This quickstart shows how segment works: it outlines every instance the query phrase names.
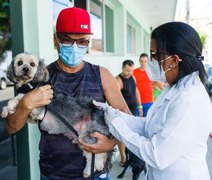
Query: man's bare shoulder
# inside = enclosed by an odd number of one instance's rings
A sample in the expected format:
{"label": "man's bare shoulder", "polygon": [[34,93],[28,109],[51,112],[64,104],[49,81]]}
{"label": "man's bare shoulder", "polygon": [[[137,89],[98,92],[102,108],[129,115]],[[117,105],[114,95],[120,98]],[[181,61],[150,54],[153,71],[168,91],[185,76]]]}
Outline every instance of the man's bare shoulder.
{"label": "man's bare shoulder", "polygon": [[107,68],[100,66],[100,73],[102,81],[106,80],[107,81],[109,82],[109,80],[115,80],[114,76],[112,74]]}
{"label": "man's bare shoulder", "polygon": [[104,67],[100,67],[100,72],[103,88],[104,90],[112,88],[115,86],[115,87],[118,86],[117,80],[115,78],[108,69]]}
{"label": "man's bare shoulder", "polygon": [[118,75],[114,78],[119,81],[121,80],[121,79],[119,75]]}
{"label": "man's bare shoulder", "polygon": [[113,75],[111,73],[107,68],[100,66],[100,73],[104,75]]}

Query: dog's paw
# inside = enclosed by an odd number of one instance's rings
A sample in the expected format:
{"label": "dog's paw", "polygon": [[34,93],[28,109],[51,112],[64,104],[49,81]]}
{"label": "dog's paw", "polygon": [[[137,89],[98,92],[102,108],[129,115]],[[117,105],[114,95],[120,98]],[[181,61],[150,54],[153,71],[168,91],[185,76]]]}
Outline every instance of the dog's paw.
{"label": "dog's paw", "polygon": [[12,106],[14,107],[10,107],[8,110],[8,114],[10,114],[10,115],[15,113],[16,109],[16,106]]}
{"label": "dog's paw", "polygon": [[98,153],[100,154],[96,154],[95,157],[95,167],[98,171],[102,171],[104,169],[104,165],[106,161],[107,157],[107,153]]}
{"label": "dog's paw", "polygon": [[98,171],[102,171],[104,169],[104,165],[99,165],[101,166],[96,166],[96,170]]}
{"label": "dog's paw", "polygon": [[34,108],[30,114],[28,119],[27,122],[30,123],[37,123],[43,119],[45,115],[45,109],[43,108]]}
{"label": "dog's paw", "polygon": [[31,118],[32,117],[38,116],[38,113],[37,108],[33,108],[30,114]]}
{"label": "dog's paw", "polygon": [[45,114],[45,109],[42,107],[38,108],[34,108],[30,114],[30,117],[32,117],[32,119],[42,120],[44,118]]}
{"label": "dog's paw", "polygon": [[11,99],[8,103],[8,113],[10,114],[14,114],[16,110],[17,105],[19,101],[16,99]]}
{"label": "dog's paw", "polygon": [[45,115],[45,110],[43,108],[40,113],[37,117],[37,119],[41,121],[41,119],[42,121]]}
{"label": "dog's paw", "polygon": [[86,167],[83,172],[83,177],[85,178],[89,177],[91,172],[91,168]]}
{"label": "dog's paw", "polygon": [[1,114],[2,119],[3,118],[6,118],[8,115],[8,109],[6,105],[5,108],[4,106]]}
{"label": "dog's paw", "polygon": [[104,162],[103,161],[99,159],[94,159],[96,160],[95,163],[95,169],[98,171],[102,171],[104,168]]}

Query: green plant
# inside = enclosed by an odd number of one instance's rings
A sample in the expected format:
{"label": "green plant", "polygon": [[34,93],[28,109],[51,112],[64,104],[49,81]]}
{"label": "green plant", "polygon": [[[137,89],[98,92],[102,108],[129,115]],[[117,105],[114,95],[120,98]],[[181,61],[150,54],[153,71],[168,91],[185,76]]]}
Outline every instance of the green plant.
{"label": "green plant", "polygon": [[198,32],[199,35],[202,43],[203,44],[203,48],[204,47],[206,43],[207,37],[206,33],[202,32]]}
{"label": "green plant", "polygon": [[10,20],[10,1],[8,0],[0,0],[0,60],[1,60],[5,51],[11,49],[11,37]]}

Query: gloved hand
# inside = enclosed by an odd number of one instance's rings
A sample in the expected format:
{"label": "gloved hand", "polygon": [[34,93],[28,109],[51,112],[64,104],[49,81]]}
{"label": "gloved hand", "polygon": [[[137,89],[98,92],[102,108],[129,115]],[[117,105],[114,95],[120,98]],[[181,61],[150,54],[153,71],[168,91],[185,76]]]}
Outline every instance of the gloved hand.
{"label": "gloved hand", "polygon": [[94,100],[93,99],[93,104],[98,107],[99,107],[104,111],[105,121],[105,122],[108,126],[110,124],[108,123],[117,117],[120,117],[121,116],[121,112],[117,109],[112,108],[112,107],[105,103],[98,102]]}
{"label": "gloved hand", "polygon": [[120,118],[119,119],[120,124],[124,123],[127,124],[128,127],[135,132],[141,135],[143,135],[145,134],[144,130],[145,118],[137,117],[134,116],[120,111],[117,109],[115,109],[108,105],[109,104],[93,101],[93,104],[98,107],[104,110],[105,118],[105,122],[109,127],[110,122],[116,118]]}

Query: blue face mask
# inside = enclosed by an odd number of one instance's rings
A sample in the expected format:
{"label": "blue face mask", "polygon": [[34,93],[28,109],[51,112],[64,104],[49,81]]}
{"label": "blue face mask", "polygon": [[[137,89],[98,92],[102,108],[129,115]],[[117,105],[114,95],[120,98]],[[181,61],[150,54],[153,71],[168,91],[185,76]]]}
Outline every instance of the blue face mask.
{"label": "blue face mask", "polygon": [[60,48],[60,57],[64,64],[65,64],[70,67],[74,67],[80,64],[84,58],[85,55],[87,50],[87,47],[83,47],[79,48],[75,43],[71,46],[65,46],[61,44],[59,44]]}

